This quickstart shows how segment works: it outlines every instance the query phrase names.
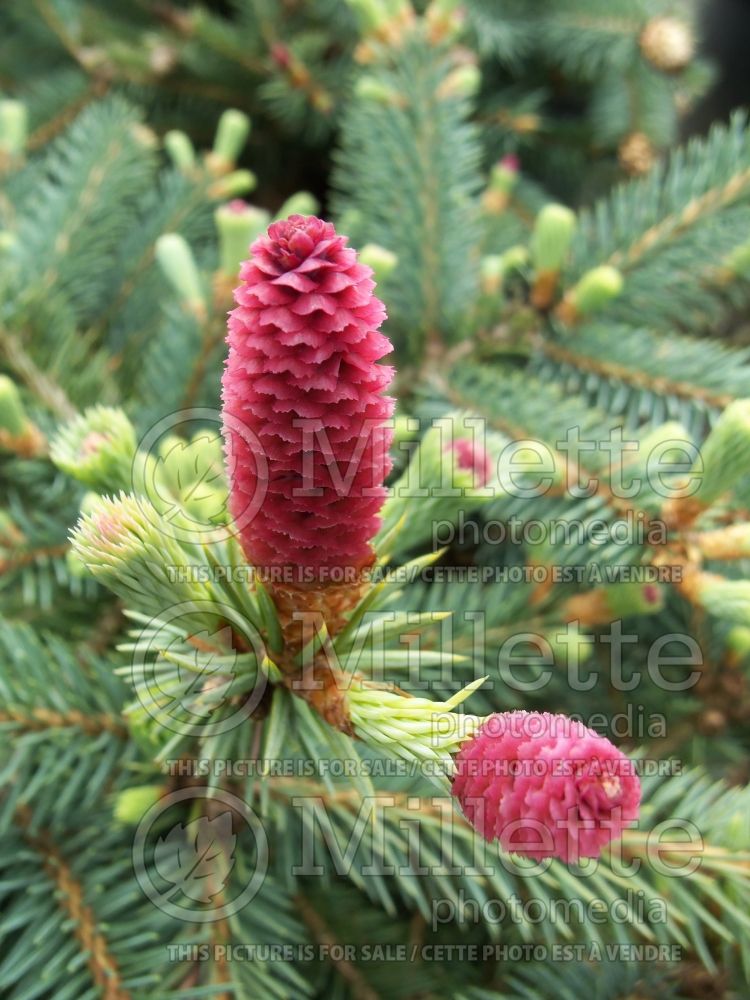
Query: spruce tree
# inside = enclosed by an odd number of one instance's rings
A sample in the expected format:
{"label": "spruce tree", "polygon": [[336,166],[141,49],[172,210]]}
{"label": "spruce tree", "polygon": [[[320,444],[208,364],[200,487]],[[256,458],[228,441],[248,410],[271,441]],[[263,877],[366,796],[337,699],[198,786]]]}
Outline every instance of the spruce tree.
{"label": "spruce tree", "polygon": [[447,0],[244,0],[223,4],[11,0],[0,9],[0,578],[0,993],[10,998],[327,997],[356,998],[743,997],[750,963],[750,802],[747,731],[750,714],[750,364],[742,326],[750,294],[750,133],[743,113],[678,147],[679,121],[710,81],[686,4],[638,2]]}

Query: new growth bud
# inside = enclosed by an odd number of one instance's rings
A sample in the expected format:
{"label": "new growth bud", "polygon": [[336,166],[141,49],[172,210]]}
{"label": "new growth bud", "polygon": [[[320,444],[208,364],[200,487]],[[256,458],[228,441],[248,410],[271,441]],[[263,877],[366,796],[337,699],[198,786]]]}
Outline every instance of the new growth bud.
{"label": "new growth bud", "polygon": [[[88,572],[86,565],[82,562],[77,552],[71,547],[66,554],[66,565],[71,575],[79,579],[84,577]],[[96,508],[99,503],[101,498],[99,493],[89,490],[82,496],[79,506],[79,516],[89,514]]]}
{"label": "new growth bud", "polygon": [[723,267],[733,276],[745,279],[750,278],[750,243],[746,243],[734,249],[724,258]]}
{"label": "new growth bud", "polygon": [[433,43],[438,44],[455,38],[460,32],[463,26],[465,15],[462,0],[431,0],[425,12],[424,17],[428,28],[429,38]]}
{"label": "new growth bud", "polygon": [[189,528],[214,525],[226,518],[227,487],[224,472],[221,439],[214,431],[203,430],[195,433],[190,441],[173,434],[166,435],[159,443],[157,456],[147,455],[145,471],[151,486],[148,495],[156,509],[178,529]]}
{"label": "new growth bud", "polygon": [[4,431],[11,437],[19,437],[24,434],[27,428],[29,421],[22,403],[18,389],[14,381],[5,375],[0,375],[0,431]]}
{"label": "new growth bud", "polygon": [[28,418],[16,384],[8,376],[0,375],[0,451],[7,451],[23,457],[33,457],[46,453],[46,438],[36,425]]}
{"label": "new growth bud", "polygon": [[267,227],[270,222],[270,214],[265,210],[248,204],[240,200],[235,200],[216,209],[214,216],[219,236],[220,270],[223,274],[236,278],[241,261],[247,257],[250,245]]}
{"label": "new growth bud", "polygon": [[453,774],[454,762],[450,755],[456,753],[462,741],[473,734],[481,722],[474,716],[453,714],[454,710],[482,685],[486,678],[482,677],[471,682],[443,703],[420,697],[405,697],[399,692],[392,692],[380,685],[370,685],[356,678],[348,688],[347,699],[355,735],[371,745],[411,761],[416,759],[443,763],[445,778]]}
{"label": "new growth bud", "polygon": [[346,0],[347,4],[355,13],[361,27],[364,32],[369,32],[375,30],[380,24],[384,18],[388,16],[386,5],[377,0]]}
{"label": "new growth bud", "polygon": [[655,452],[658,452],[661,461],[667,463],[684,461],[686,449],[692,446],[692,438],[684,426],[677,421],[667,421],[650,430],[639,439],[639,455],[646,459]]}
{"label": "new growth bud", "polygon": [[490,480],[494,471],[492,460],[484,447],[472,439],[460,438],[446,449],[453,459],[454,465],[454,480],[460,486],[467,489],[484,487]]}
{"label": "new growth bud", "polygon": [[518,271],[528,266],[530,259],[529,252],[527,248],[521,245],[516,245],[509,248],[502,254],[503,268],[505,273],[509,273],[512,271]]}
{"label": "new growth bud", "polygon": [[114,816],[117,821],[124,825],[134,826],[138,825],[145,815],[164,795],[166,790],[163,785],[143,785],[121,790],[116,797],[114,807]]}
{"label": "new growth bud", "polygon": [[398,264],[398,258],[396,254],[377,244],[368,243],[360,250],[360,263],[371,268],[376,285],[383,283],[394,270]]}
{"label": "new growth bud", "polygon": [[0,230],[0,255],[4,255],[9,254],[17,248],[18,244],[18,239],[14,232],[7,230]]}
{"label": "new growth bud", "polygon": [[170,232],[159,237],[156,242],[156,259],[165,276],[180,299],[188,309],[200,318],[206,315],[206,305],[203,284],[190,246],[182,235]]}
{"label": "new growth bud", "polygon": [[366,74],[359,77],[354,88],[354,94],[359,100],[370,101],[387,106],[397,106],[403,103],[403,98],[396,90],[373,75]]}
{"label": "new growth bud", "polygon": [[383,509],[383,527],[379,537],[386,537],[413,509],[415,502],[419,503],[420,515],[418,519],[411,518],[404,542],[412,547],[430,538],[437,525],[450,525],[466,507],[469,497],[473,506],[488,502],[497,491],[494,460],[485,447],[480,428],[468,421],[465,414],[457,412],[447,415],[426,431],[416,447],[412,449],[409,463],[393,487]]}
{"label": "new growth bud", "polygon": [[320,204],[313,194],[307,191],[299,191],[288,198],[279,209],[275,217],[275,220],[283,219],[295,214],[304,215],[316,215],[320,209]]}
{"label": "new growth bud", "polygon": [[648,172],[655,165],[657,154],[651,139],[643,132],[637,131],[631,133],[623,138],[618,147],[618,159],[623,169],[631,176],[640,176]]}
{"label": "new growth bud", "polygon": [[576,218],[574,213],[564,205],[550,204],[542,208],[536,219],[531,239],[530,250],[532,264],[538,272],[558,272],[566,259],[576,227]]}
{"label": "new growth bud", "polygon": [[363,33],[370,33],[377,32],[394,19],[401,17],[407,4],[405,0],[345,0],[356,15]]}
{"label": "new growth bud", "polygon": [[257,185],[257,178],[253,172],[246,169],[233,171],[218,178],[211,186],[208,193],[213,198],[234,198],[254,190]]}
{"label": "new growth bud", "polygon": [[700,449],[700,454],[693,468],[693,475],[701,475],[701,483],[693,498],[707,507],[729,490],[741,478],[750,472],[750,399],[735,400],[725,409]]}
{"label": "new growth bud", "polygon": [[[666,523],[678,529],[688,527],[750,471],[750,399],[740,399],[728,405],[700,448],[690,471],[685,490],[682,495],[675,495],[664,504],[662,514]],[[697,489],[691,489],[696,480],[698,484]]]}
{"label": "new growth bud", "polygon": [[611,613],[610,622],[621,618],[645,614],[654,614],[662,610],[664,605],[664,592],[662,587],[655,583],[625,582],[611,585],[605,588],[607,603]]}
{"label": "new growth bud", "polygon": [[64,472],[90,488],[101,491],[114,491],[130,488],[133,462],[136,451],[135,431],[126,414],[121,409],[97,406],[87,410],[59,429],[50,446],[50,454],[54,463]]}
{"label": "new growth bud", "polygon": [[726,639],[727,647],[735,657],[741,660],[746,660],[750,655],[750,627],[746,626],[738,625],[731,628],[727,634]]}
{"label": "new growth bud", "polygon": [[222,114],[218,124],[211,156],[211,166],[218,172],[224,172],[230,169],[235,164],[250,133],[251,123],[249,117],[242,112],[235,109],[228,109]]}
{"label": "new growth bud", "polygon": [[502,255],[487,255],[482,258],[480,262],[480,287],[483,295],[492,296],[498,295],[501,291],[505,269],[504,260]]}
{"label": "new growth bud", "polygon": [[666,73],[675,73],[684,69],[693,58],[695,47],[693,34],[688,24],[676,18],[668,16],[660,16],[652,19],[645,26],[640,37],[640,47],[643,57],[656,68]]}
{"label": "new growth bud", "polygon": [[576,224],[576,217],[571,210],[562,205],[550,204],[542,209],[536,219],[530,245],[531,261],[535,271],[535,278],[530,299],[535,308],[546,310],[551,306],[555,295],[560,271],[566,259],[572,240]]}
{"label": "new growth bud", "polygon": [[580,318],[596,313],[604,308],[621,293],[624,284],[622,274],[615,268],[607,265],[603,265],[587,271],[579,281],[566,295],[559,309],[560,316],[566,323],[574,323]]}
{"label": "new growth bud", "polygon": [[623,582],[575,594],[566,601],[562,608],[563,621],[576,621],[587,627],[605,624],[630,616],[658,613],[663,607],[664,596],[662,588],[656,583]]}
{"label": "new growth bud", "polygon": [[193,145],[186,133],[178,130],[169,130],[164,137],[164,146],[174,166],[182,173],[189,173],[195,166],[196,157]]}
{"label": "new growth bud", "polygon": [[465,415],[458,413],[451,415],[450,424],[442,421],[425,432],[412,457],[411,468],[405,474],[404,481],[397,485],[388,504],[398,495],[411,492],[415,496],[422,496],[425,489],[436,495],[440,492],[448,494],[485,486],[491,477],[493,470],[493,464],[482,443],[474,439],[473,432],[477,429],[465,424]]}
{"label": "new growth bud", "polygon": [[507,154],[491,170],[487,188],[483,195],[482,202],[484,209],[490,214],[500,214],[506,208],[510,195],[518,180],[519,162],[518,157],[513,154]]}
{"label": "new growth bud", "polygon": [[444,99],[457,98],[467,99],[475,96],[480,91],[482,80],[481,72],[478,66],[472,63],[466,63],[451,71],[440,84],[437,93],[439,97]]}
{"label": "new growth bud", "polygon": [[190,570],[195,565],[198,554],[189,553],[173,538],[169,525],[145,498],[120,493],[117,497],[100,497],[98,502],[81,516],[70,536],[72,551],[95,578],[127,602],[133,608],[153,612],[154,606],[163,610],[182,604],[189,605],[184,616],[186,628],[215,630],[216,614],[202,608],[211,606],[204,598],[213,596],[211,591],[192,581]]}

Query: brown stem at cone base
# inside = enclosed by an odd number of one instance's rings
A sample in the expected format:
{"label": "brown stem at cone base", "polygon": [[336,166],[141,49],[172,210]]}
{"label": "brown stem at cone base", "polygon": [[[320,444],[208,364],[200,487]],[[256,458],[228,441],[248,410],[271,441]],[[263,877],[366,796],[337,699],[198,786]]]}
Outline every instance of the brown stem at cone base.
{"label": "brown stem at cone base", "polygon": [[269,593],[276,607],[284,640],[285,652],[297,653],[307,641],[306,626],[310,624],[309,615],[318,615],[325,624],[328,635],[333,636],[343,628],[351,613],[372,586],[370,572],[375,562],[375,554],[373,551],[366,563],[356,568],[356,578],[343,583],[311,584],[300,584],[272,581],[267,584]]}
{"label": "brown stem at cone base", "polygon": [[324,653],[318,655],[312,663],[298,673],[286,677],[284,683],[294,694],[302,698],[333,728],[353,737],[355,734],[351,719],[343,676],[339,670],[331,663]]}
{"label": "brown stem at cone base", "polygon": [[541,311],[547,311],[553,304],[557,287],[559,275],[559,271],[546,270],[538,273],[531,291],[530,300],[533,307]]}
{"label": "brown stem at cone base", "polygon": [[370,571],[376,560],[374,550],[365,563],[356,568],[356,578],[343,583],[313,584],[300,585],[274,581],[268,583],[268,591],[276,607],[284,643],[283,651],[275,660],[285,676],[283,682],[291,692],[302,698],[332,727],[354,737],[343,674],[338,668],[335,653],[327,641],[309,663],[298,664],[297,657],[300,651],[324,632],[331,638],[343,628],[353,611],[372,586]]}

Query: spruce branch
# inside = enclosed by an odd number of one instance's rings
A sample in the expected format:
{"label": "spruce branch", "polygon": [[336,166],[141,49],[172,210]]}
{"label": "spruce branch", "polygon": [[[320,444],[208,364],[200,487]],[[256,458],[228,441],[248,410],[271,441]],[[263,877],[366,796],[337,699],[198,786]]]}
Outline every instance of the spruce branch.
{"label": "spruce branch", "polygon": [[33,832],[29,829],[30,819],[27,811],[22,810],[17,813],[17,822],[22,831],[23,840],[42,858],[42,868],[56,886],[58,899],[73,927],[83,953],[88,956],[88,965],[95,985],[107,1000],[131,1000],[132,993],[124,989],[119,968],[111,951],[111,947],[91,907],[86,904],[82,886],[55,841],[46,831]]}
{"label": "spruce branch", "polygon": [[[576,335],[576,339],[561,343],[546,339],[540,339],[537,345],[540,354],[565,370],[579,371],[584,375],[594,375],[603,382],[610,380],[627,385],[635,390],[661,396],[675,397],[714,409],[725,408],[732,400],[732,396],[697,384],[672,378],[667,374],[656,373],[640,367],[619,363],[615,360],[584,353],[581,349],[580,341]],[[684,349],[691,347],[691,342],[681,343],[675,339],[671,341],[660,338],[664,345],[662,358],[669,352],[670,367],[680,357],[684,358]],[[604,346],[602,336],[606,337],[606,345],[609,351],[616,338],[611,327],[605,332],[593,331],[588,343]],[[632,335],[633,346],[640,354],[647,343],[647,334],[640,340],[636,331],[621,327],[618,332],[622,338]],[[702,349],[710,350],[706,345],[700,345]],[[664,364],[665,373],[669,368]]]}
{"label": "spruce branch", "polygon": [[[695,140],[672,154],[667,165],[659,166],[642,179],[616,189],[609,197],[581,214],[578,237],[574,240],[570,277],[575,280],[594,267],[607,264],[621,272],[625,280],[623,293],[607,309],[613,320],[641,324],[644,303],[648,302],[652,323],[668,330],[672,327],[701,331],[714,322],[731,303],[744,300],[747,291],[739,284],[734,290],[707,269],[707,262],[713,267],[746,241],[750,168],[744,116],[735,114],[727,127],[715,126],[705,140]],[[695,281],[696,270],[704,274],[704,280]],[[690,273],[689,283],[679,277]]]}
{"label": "spruce branch", "polygon": [[27,144],[29,151],[33,152],[42,148],[65,130],[92,101],[103,96],[106,91],[106,85],[99,81],[95,81],[90,84],[68,104],[63,107],[56,115],[34,129],[30,133]]}
{"label": "spruce branch", "polygon": [[0,722],[25,731],[44,731],[50,729],[79,729],[87,735],[97,735],[103,732],[109,732],[122,737],[127,734],[127,728],[118,716],[108,715],[90,715],[78,710],[60,712],[42,707],[35,707],[29,712],[14,708],[0,711]]}
{"label": "spruce branch", "polygon": [[[459,316],[473,296],[475,279],[471,262],[477,251],[478,148],[474,129],[467,123],[468,99],[439,93],[452,68],[451,54],[442,46],[435,47],[414,35],[404,46],[387,53],[388,63],[367,69],[370,77],[387,97],[384,101],[362,95],[344,116],[342,142],[333,183],[337,193],[335,209],[341,219],[361,217],[366,225],[354,228],[352,235],[359,243],[374,242],[395,253],[402,265],[390,278],[387,288],[398,348],[407,349],[406,333],[412,330],[407,347],[412,354],[418,349],[413,331],[418,330],[421,343],[448,339]],[[400,177],[391,199],[380,197],[378,179],[384,175]],[[394,104],[387,95],[398,95]]]}
{"label": "spruce branch", "polygon": [[750,189],[750,168],[739,170],[725,181],[716,187],[712,188],[693,198],[686,206],[676,213],[661,220],[646,231],[626,249],[614,251],[605,262],[610,266],[616,267],[626,272],[637,265],[650,251],[669,240],[677,239],[706,216],[730,205],[737,200],[744,197]]}
{"label": "spruce branch", "polygon": [[17,375],[45,406],[62,419],[72,419],[77,411],[61,387],[51,380],[47,373],[42,371],[23,347],[19,338],[12,332],[0,327],[0,342],[5,360],[13,372]]}
{"label": "spruce branch", "polygon": [[[125,228],[132,199],[142,192],[151,171],[153,152],[141,131],[137,113],[121,99],[110,99],[87,109],[53,148],[47,159],[48,170],[60,183],[49,188],[46,197],[40,199],[24,217],[19,227],[23,266],[29,285],[24,292],[27,300],[36,292],[54,287],[65,290],[78,314],[85,316],[94,312],[111,265],[106,256],[116,245]],[[77,269],[85,259],[91,263],[85,277]]]}

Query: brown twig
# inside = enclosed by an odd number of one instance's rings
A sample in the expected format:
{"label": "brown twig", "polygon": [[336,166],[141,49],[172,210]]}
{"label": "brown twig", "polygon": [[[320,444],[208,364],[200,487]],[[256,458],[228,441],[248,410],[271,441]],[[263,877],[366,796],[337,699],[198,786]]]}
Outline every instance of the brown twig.
{"label": "brown twig", "polygon": [[0,724],[15,724],[28,731],[42,731],[53,728],[77,728],[92,736],[107,732],[122,738],[128,736],[128,727],[118,716],[101,713],[93,715],[76,710],[62,712],[43,707],[37,707],[27,711],[20,709],[11,708],[0,712]]}

